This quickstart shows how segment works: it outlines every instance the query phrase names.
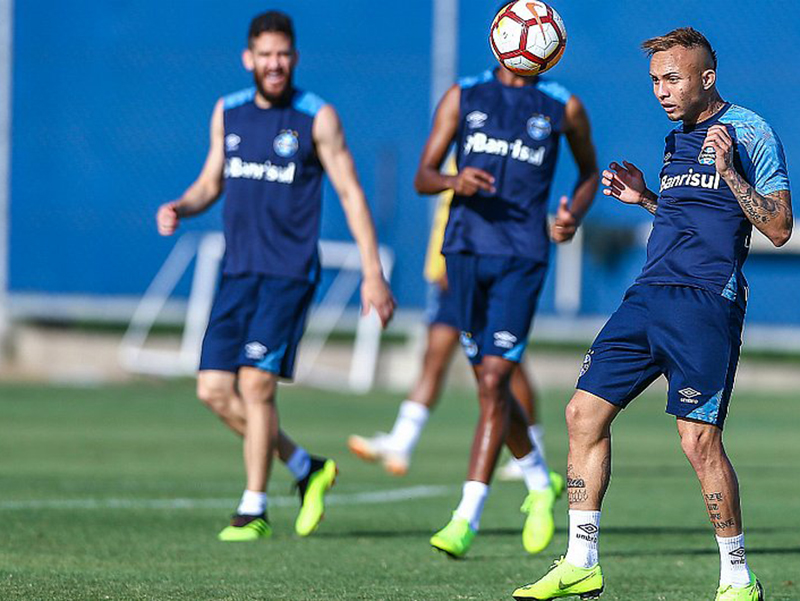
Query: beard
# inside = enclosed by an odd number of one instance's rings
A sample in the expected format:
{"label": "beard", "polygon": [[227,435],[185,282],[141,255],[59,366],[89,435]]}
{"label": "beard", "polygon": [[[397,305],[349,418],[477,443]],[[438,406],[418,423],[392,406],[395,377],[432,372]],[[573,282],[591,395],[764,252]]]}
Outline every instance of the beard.
{"label": "beard", "polygon": [[281,105],[288,104],[292,94],[293,86],[293,73],[290,72],[287,78],[284,88],[277,94],[267,91],[263,86],[261,79],[258,75],[254,74],[254,83],[260,95],[270,103],[276,105]]}

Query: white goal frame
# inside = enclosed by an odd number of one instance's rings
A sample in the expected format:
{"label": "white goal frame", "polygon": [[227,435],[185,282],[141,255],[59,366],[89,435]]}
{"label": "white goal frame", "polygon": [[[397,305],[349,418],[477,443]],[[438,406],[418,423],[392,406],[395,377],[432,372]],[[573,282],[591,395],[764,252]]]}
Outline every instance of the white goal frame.
{"label": "white goal frame", "polygon": [[[133,373],[170,377],[193,375],[197,371],[202,340],[210,313],[225,247],[224,236],[220,232],[190,233],[181,236],[139,302],[119,347],[119,361],[123,368]],[[319,364],[324,345],[345,314],[349,301],[358,289],[361,278],[361,263],[358,248],[354,243],[323,240],[319,244],[322,269],[335,269],[339,271],[323,297],[312,307],[302,345],[302,361],[298,362],[296,381],[327,389],[346,390],[361,393],[371,390],[375,382],[381,339],[381,325],[374,311],[358,320],[348,373]],[[182,336],[179,349],[146,348],[150,333],[179,282],[190,267],[194,259],[195,265]],[[390,281],[395,256],[390,248],[379,246],[379,253],[386,280]]]}

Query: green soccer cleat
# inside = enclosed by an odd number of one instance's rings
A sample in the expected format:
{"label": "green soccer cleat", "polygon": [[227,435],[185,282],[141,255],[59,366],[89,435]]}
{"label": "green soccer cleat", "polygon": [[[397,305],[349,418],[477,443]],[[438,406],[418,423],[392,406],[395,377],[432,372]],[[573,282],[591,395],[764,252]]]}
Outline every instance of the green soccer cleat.
{"label": "green soccer cleat", "polygon": [[715,601],[764,601],[764,593],[763,588],[753,572],[750,570],[750,584],[744,587],[734,587],[730,585],[720,586],[717,591]]}
{"label": "green soccer cleat", "polygon": [[561,495],[564,489],[564,478],[555,472],[550,473],[551,487],[542,491],[530,491],[521,508],[521,512],[527,514],[522,535],[523,545],[526,551],[531,554],[537,554],[544,550],[550,543],[553,537],[555,529],[553,514],[553,509],[555,502]]}
{"label": "green soccer cleat", "polygon": [[430,540],[431,546],[436,549],[445,553],[454,559],[462,558],[468,551],[477,532],[470,527],[469,522],[465,519],[454,515],[450,522],[442,529],[433,535]]}
{"label": "green soccer cleat", "polygon": [[512,597],[518,601],[526,600],[545,601],[571,596],[579,596],[582,600],[597,599],[602,594],[604,586],[602,572],[599,564],[591,568],[580,568],[568,563],[563,556],[555,561],[550,571],[538,581],[518,588],[512,593]]}
{"label": "green soccer cleat", "polygon": [[318,527],[324,515],[324,497],[328,490],[334,485],[338,470],[334,460],[312,457],[309,474],[302,480],[297,482],[298,491],[300,496],[301,507],[295,523],[295,532],[301,536],[307,536],[313,533]]}
{"label": "green soccer cleat", "polygon": [[223,529],[218,535],[219,540],[225,542],[248,542],[255,541],[262,538],[269,538],[272,534],[272,529],[266,518],[266,514],[255,516],[235,514],[232,517],[230,525]]}

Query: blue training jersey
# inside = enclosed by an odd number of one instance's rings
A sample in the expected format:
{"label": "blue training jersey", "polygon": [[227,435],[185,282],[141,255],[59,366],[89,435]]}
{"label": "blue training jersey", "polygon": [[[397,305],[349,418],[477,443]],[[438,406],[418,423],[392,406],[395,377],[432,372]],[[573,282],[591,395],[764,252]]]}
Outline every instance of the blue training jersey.
{"label": "blue training jersey", "polygon": [[558,154],[559,138],[563,131],[565,106],[571,94],[559,84],[543,78],[523,87],[513,87],[502,85],[492,70],[460,81],[460,121],[456,138],[456,158],[458,171],[471,166],[486,171],[495,178],[495,194],[481,191],[471,197],[454,195],[442,250],[443,254],[463,252],[480,255],[515,256],[544,262],[548,258],[550,243],[547,231],[547,203]]}
{"label": "blue training jersey", "polygon": [[761,196],[790,189],[784,152],[780,140],[766,121],[751,110],[727,103],[714,116],[693,126],[680,125],[667,135],[663,167],[660,176],[660,189],[654,223],[647,247],[647,261],[636,282],[645,284],[684,285],[705,289],[742,303],[746,301],[746,281],[741,271],[748,254],[752,225],[743,212],[733,193],[716,171],[713,153],[704,152],[703,145],[708,129],[717,123],[725,126],[734,143],[734,168]]}
{"label": "blue training jersey", "polygon": [[320,233],[321,193],[324,170],[318,158],[312,136],[312,128],[315,116],[325,103],[318,96],[295,89],[288,104],[264,109],[255,104],[255,88],[250,88],[224,97],[225,188],[226,192],[223,214],[226,249],[222,272],[230,275],[260,274],[307,280],[314,280],[319,272],[318,241]]}

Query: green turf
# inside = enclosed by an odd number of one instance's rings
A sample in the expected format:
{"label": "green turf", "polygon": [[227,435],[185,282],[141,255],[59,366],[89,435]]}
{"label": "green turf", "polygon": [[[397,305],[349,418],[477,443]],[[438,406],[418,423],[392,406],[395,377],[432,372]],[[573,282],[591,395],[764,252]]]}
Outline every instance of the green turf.
{"label": "green turf", "polygon": [[[439,496],[395,503],[331,506],[319,532],[303,541],[292,534],[295,506],[272,508],[273,539],[251,544],[223,544],[214,540],[243,487],[240,442],[194,400],[191,382],[89,388],[1,385],[0,399],[0,599],[190,599],[507,599],[514,586],[536,579],[565,548],[566,503],[559,502],[555,543],[542,556],[526,557],[520,540],[522,485],[497,482],[487,505],[481,531],[467,560],[455,562],[432,552],[426,542],[431,533],[445,524],[458,499],[476,410],[471,391],[450,392],[430,422],[409,476],[398,480],[347,455],[345,440],[349,432],[367,433],[390,426],[399,396],[383,394],[357,398],[287,386],[280,393],[283,425],[310,449],[336,458],[342,471],[334,492],[341,495],[426,485],[449,487]],[[616,424],[613,480],[604,511],[600,548],[607,586],[603,600],[713,600],[718,568],[717,551],[696,481],[680,453],[672,419],[663,414],[663,400],[656,394],[639,400]],[[796,478],[800,457],[797,429],[800,407],[795,396],[739,395],[736,399],[725,437],[742,484],[750,563],[764,583],[770,600],[800,598],[800,484]],[[570,391],[547,391],[544,400],[549,456],[554,467],[564,466],[565,453],[562,409]],[[278,465],[270,494],[284,499],[290,494],[287,471]],[[153,501],[174,499],[207,500],[208,507],[167,509]]]}

